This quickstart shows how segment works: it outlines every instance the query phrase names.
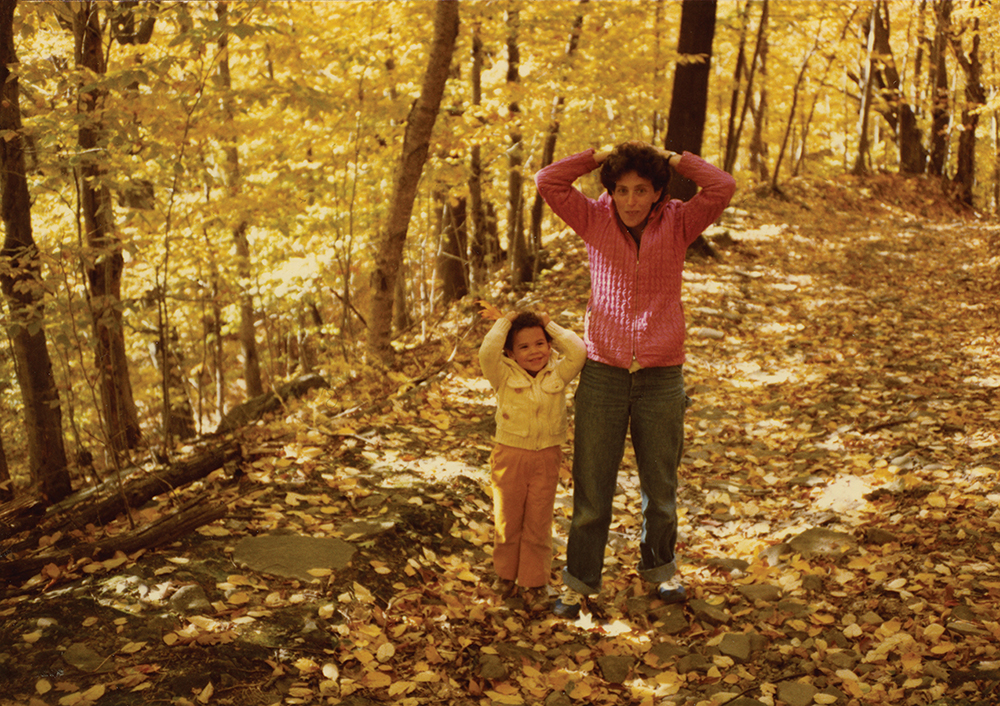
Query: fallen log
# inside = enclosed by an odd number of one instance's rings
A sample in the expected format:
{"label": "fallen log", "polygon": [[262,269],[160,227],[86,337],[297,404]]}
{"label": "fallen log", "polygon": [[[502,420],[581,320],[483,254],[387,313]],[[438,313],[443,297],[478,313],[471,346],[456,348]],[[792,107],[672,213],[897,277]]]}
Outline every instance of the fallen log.
{"label": "fallen log", "polygon": [[228,463],[242,458],[242,451],[238,440],[230,438],[220,445],[207,449],[205,453],[178,462],[144,475],[133,473],[119,488],[117,482],[107,483],[99,498],[85,503],[76,502],[68,507],[63,505],[52,508],[53,514],[66,515],[59,525],[48,528],[49,533],[56,531],[66,531],[85,528],[89,524],[100,525],[108,523],[127,510],[141,507],[158,495],[179,489],[188,484],[204,477]]}
{"label": "fallen log", "polygon": [[300,397],[310,390],[318,388],[329,388],[329,383],[321,376],[317,374],[305,374],[281,386],[275,391],[269,391],[235,407],[226,414],[216,429],[216,434],[227,433],[259,419],[268,413],[277,410],[288,397]]}
{"label": "fallen log", "polygon": [[101,559],[113,556],[119,551],[125,554],[131,554],[143,549],[149,549],[178,540],[198,528],[223,517],[226,512],[226,504],[206,505],[201,498],[195,498],[173,513],[146,526],[92,543],[78,543],[66,549],[4,562],[0,571],[0,579],[11,585],[18,584],[40,572],[44,567],[50,564],[62,567],[83,558]]}

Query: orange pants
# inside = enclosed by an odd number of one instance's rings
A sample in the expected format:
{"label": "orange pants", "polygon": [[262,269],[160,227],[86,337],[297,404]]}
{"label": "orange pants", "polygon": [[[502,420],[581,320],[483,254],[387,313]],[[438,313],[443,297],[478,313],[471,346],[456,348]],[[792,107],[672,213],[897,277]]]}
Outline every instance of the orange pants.
{"label": "orange pants", "polygon": [[494,507],[495,531],[493,562],[496,573],[501,579],[514,580],[525,589],[546,586],[549,582],[552,559],[552,526],[554,503],[562,457],[562,447],[556,446],[534,451],[496,444],[490,458]]}

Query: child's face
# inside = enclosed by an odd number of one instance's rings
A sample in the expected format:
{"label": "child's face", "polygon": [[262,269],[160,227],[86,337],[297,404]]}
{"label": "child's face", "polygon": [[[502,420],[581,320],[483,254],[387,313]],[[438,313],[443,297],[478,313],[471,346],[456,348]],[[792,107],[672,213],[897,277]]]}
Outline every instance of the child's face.
{"label": "child's face", "polygon": [[542,370],[548,363],[551,352],[551,346],[545,335],[544,330],[540,327],[532,327],[519,330],[514,334],[512,350],[507,353],[517,364],[531,374],[535,374]]}

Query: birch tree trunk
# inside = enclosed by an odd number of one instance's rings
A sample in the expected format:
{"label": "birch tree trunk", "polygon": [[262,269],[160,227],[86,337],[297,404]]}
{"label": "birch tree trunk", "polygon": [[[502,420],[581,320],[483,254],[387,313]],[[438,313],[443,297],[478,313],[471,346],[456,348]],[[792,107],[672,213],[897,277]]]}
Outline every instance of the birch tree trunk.
{"label": "birch tree trunk", "polygon": [[420,95],[410,112],[406,125],[401,156],[396,169],[388,219],[378,238],[375,254],[375,267],[372,277],[372,294],[367,347],[369,354],[390,365],[394,357],[391,345],[391,336],[396,283],[418,184],[430,148],[430,140],[448,76],[459,25],[458,0],[437,0],[435,8],[434,33]]}

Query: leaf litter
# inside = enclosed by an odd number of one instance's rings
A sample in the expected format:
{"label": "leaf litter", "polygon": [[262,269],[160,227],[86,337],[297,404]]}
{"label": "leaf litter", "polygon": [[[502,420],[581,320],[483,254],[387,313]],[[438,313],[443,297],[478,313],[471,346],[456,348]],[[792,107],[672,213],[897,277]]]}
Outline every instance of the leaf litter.
{"label": "leaf litter", "polygon": [[[0,669],[4,704],[370,704],[651,704],[808,706],[812,704],[993,704],[1000,700],[1000,500],[998,312],[1000,233],[975,215],[956,213],[902,179],[790,184],[786,202],[746,194],[712,235],[721,258],[689,262],[685,275],[690,407],[679,503],[681,569],[692,596],[687,606],[665,606],[651,596],[634,571],[641,520],[634,459],[628,451],[619,480],[602,594],[576,622],[560,621],[515,597],[503,601],[491,592],[491,508],[487,474],[493,403],[474,358],[487,325],[474,302],[461,302],[428,338],[404,341],[398,371],[360,368],[334,387],[288,405],[283,414],[243,431],[249,454],[238,477],[221,471],[174,494],[218,497],[228,502],[228,515],[164,549],[55,566],[6,592],[0,605]],[[347,568],[311,567],[309,582],[256,573],[232,562],[239,538],[276,532],[345,539],[357,549]],[[518,304],[541,308],[580,332],[588,285],[583,248],[570,234],[555,240],[557,263]],[[568,459],[556,511],[557,552],[563,549],[572,506]],[[489,297],[500,310],[511,307],[514,296],[498,291]],[[150,519],[174,497],[145,508]]]}

